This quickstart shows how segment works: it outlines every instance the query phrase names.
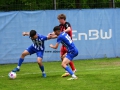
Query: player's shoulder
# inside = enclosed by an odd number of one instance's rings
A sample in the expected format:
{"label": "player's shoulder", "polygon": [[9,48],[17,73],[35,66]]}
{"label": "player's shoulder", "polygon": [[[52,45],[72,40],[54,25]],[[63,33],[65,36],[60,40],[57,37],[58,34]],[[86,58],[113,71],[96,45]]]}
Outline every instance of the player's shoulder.
{"label": "player's shoulder", "polygon": [[69,22],[65,22],[65,24],[71,24]]}
{"label": "player's shoulder", "polygon": [[64,32],[61,32],[59,36],[57,37],[60,38],[62,37]]}
{"label": "player's shoulder", "polygon": [[42,38],[43,36],[44,35],[38,34],[38,38]]}
{"label": "player's shoulder", "polygon": [[38,33],[37,32],[38,37],[40,37],[42,36]]}
{"label": "player's shoulder", "polygon": [[46,36],[39,34],[38,35],[38,39],[45,40],[47,40],[47,36]]}
{"label": "player's shoulder", "polygon": [[68,33],[62,32],[60,35],[61,38],[67,34]]}
{"label": "player's shoulder", "polygon": [[69,22],[65,22],[65,26],[68,27],[72,26],[71,25]]}
{"label": "player's shoulder", "polygon": [[62,26],[64,24],[59,24],[59,26]]}

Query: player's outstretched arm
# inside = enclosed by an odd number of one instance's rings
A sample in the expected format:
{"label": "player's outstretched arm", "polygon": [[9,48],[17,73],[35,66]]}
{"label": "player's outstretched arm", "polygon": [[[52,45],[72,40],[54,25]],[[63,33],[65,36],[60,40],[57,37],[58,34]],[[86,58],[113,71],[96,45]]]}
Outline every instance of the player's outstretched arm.
{"label": "player's outstretched arm", "polygon": [[51,39],[51,36],[49,34],[47,37],[47,40]]}
{"label": "player's outstretched arm", "polygon": [[57,43],[54,45],[50,44],[50,47],[54,49],[57,49],[59,45],[59,43]]}
{"label": "player's outstretched arm", "polygon": [[53,32],[51,33],[47,34],[49,35],[55,35],[55,33]]}
{"label": "player's outstretched arm", "polygon": [[56,36],[54,32],[51,33],[50,34],[49,32],[48,37],[50,36],[50,39],[54,39],[57,38],[57,34]]}
{"label": "player's outstretched arm", "polygon": [[23,32],[22,35],[25,36],[29,36],[29,32]]}

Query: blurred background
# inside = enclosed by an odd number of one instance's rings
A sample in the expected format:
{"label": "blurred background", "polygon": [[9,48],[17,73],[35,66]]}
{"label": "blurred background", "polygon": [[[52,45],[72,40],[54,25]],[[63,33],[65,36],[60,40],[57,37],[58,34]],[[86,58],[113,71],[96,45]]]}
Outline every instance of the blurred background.
{"label": "blurred background", "polygon": [[58,9],[56,10],[65,9],[88,9],[103,8],[120,8],[120,0],[0,0],[0,11],[12,11],[27,10],[51,10]]}

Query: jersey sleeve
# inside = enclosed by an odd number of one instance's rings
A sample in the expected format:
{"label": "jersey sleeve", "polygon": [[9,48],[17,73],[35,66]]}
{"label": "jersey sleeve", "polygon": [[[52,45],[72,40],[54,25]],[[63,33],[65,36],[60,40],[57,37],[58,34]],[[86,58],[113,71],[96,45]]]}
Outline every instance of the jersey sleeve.
{"label": "jersey sleeve", "polygon": [[71,27],[70,23],[68,22],[66,22],[65,26],[66,28]]}
{"label": "jersey sleeve", "polygon": [[60,35],[57,39],[57,43],[61,43],[61,38]]}
{"label": "jersey sleeve", "polygon": [[47,37],[43,35],[40,35],[38,34],[42,41],[43,40],[47,40]]}
{"label": "jersey sleeve", "polygon": [[47,37],[42,35],[41,36],[43,40],[47,40]]}

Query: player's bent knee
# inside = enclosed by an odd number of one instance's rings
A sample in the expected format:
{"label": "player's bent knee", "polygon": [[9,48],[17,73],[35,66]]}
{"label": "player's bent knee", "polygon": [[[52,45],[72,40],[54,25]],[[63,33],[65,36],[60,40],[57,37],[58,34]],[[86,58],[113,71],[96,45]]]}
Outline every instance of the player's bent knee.
{"label": "player's bent knee", "polygon": [[66,66],[64,62],[62,62],[61,65],[64,69],[65,67]]}
{"label": "player's bent knee", "polygon": [[23,52],[22,55],[22,57],[25,57],[26,55],[27,54]]}
{"label": "player's bent knee", "polygon": [[42,62],[38,61],[38,65],[42,66]]}
{"label": "player's bent knee", "polygon": [[39,65],[43,66],[42,65],[42,58],[40,58],[38,57],[37,61]]}
{"label": "player's bent knee", "polygon": [[42,62],[38,60],[38,62],[37,60],[38,64],[41,64]]}
{"label": "player's bent knee", "polygon": [[24,51],[21,56],[24,57],[25,55]]}
{"label": "player's bent knee", "polygon": [[21,55],[22,59],[23,58],[27,55],[29,55],[29,53],[26,49]]}

